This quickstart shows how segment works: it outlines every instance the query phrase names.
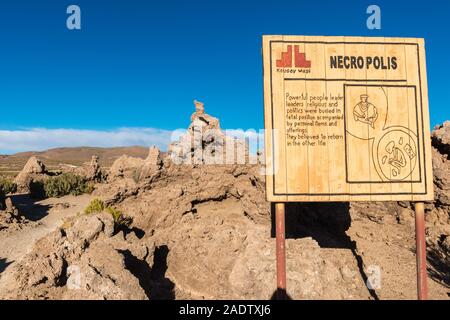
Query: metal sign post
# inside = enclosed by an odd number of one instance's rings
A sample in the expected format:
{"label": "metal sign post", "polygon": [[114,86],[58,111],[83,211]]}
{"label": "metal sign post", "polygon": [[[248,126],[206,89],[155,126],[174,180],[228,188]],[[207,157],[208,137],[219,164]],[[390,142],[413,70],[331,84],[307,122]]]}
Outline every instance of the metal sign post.
{"label": "metal sign post", "polygon": [[275,203],[276,237],[276,255],[277,277],[277,299],[282,300],[286,295],[286,266],[285,243],[285,203]]}
{"label": "metal sign post", "polygon": [[417,202],[415,205],[415,218],[416,240],[416,249],[417,271],[417,292],[419,300],[427,300],[428,296],[427,277],[426,249],[425,229],[424,206],[424,202]]}

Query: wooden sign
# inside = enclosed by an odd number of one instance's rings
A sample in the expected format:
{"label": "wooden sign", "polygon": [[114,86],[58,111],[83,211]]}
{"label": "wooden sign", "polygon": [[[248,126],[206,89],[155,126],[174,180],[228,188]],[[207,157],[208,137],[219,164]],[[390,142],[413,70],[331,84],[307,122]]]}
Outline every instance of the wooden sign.
{"label": "wooden sign", "polygon": [[424,40],[415,38],[310,37],[302,36],[263,36],[266,175],[267,200],[273,202],[302,201],[424,201],[433,199],[433,181]]}

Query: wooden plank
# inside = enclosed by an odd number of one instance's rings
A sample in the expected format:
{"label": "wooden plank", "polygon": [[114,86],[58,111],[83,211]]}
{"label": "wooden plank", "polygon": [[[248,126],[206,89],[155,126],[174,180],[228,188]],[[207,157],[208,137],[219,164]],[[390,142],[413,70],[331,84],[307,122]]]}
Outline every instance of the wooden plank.
{"label": "wooden plank", "polygon": [[[357,200],[366,201],[370,201],[370,185],[360,181],[367,181],[370,177],[369,169],[371,161],[370,153],[369,124],[362,121],[362,117],[370,117],[368,110],[367,115],[363,115],[359,107],[363,95],[367,94],[366,88],[367,70],[365,66],[363,68],[351,69],[346,69],[345,93],[345,119],[346,151],[346,162],[347,178],[349,185],[349,191],[351,195],[355,195]],[[353,37],[351,38],[345,37],[346,42],[357,42],[361,44],[345,44],[345,51],[344,56],[357,57],[361,56],[365,57],[366,47],[364,43],[366,39],[362,37]],[[361,118],[355,119],[355,111],[361,114]]]}
{"label": "wooden plank", "polygon": [[[380,182],[382,181],[376,169],[376,163],[379,162],[378,151],[377,145],[379,140],[383,135],[385,128],[385,122],[388,115],[388,87],[384,86],[387,75],[387,68],[388,63],[386,60],[388,56],[386,50],[385,37],[374,37],[369,39],[365,38],[365,42],[372,42],[383,43],[383,45],[376,44],[365,46],[365,56],[374,57],[370,66],[376,66],[378,62],[382,67],[378,68],[366,69],[366,80],[377,79],[384,81],[376,82],[366,82],[366,93],[368,97],[368,102],[375,106],[377,114],[377,118],[373,126],[367,126],[368,133],[370,137],[368,151],[370,162],[368,169],[369,181],[374,182]],[[383,200],[392,200],[391,194],[392,189],[391,184],[381,184],[370,183],[370,200],[374,200],[374,191],[386,193]],[[377,60],[376,57],[382,58]]]}
{"label": "wooden plank", "polygon": [[[329,158],[328,159],[328,171],[330,199],[346,201],[350,198],[346,195],[339,198],[330,196],[333,194],[349,194],[349,186],[346,182],[346,171],[336,169],[339,168],[345,168],[346,164],[346,159],[343,150],[345,150],[345,139],[343,130],[341,125],[338,125],[342,122],[344,115],[344,106],[343,81],[330,81],[326,83],[326,91],[327,95],[330,99],[330,105],[334,112],[333,126],[328,126],[328,136],[330,137],[327,142]],[[333,46],[324,45],[325,55],[325,65],[329,64],[328,57],[345,53],[344,37],[327,37],[326,40],[340,43]],[[330,79],[346,79],[346,73],[344,69],[336,69],[325,68],[325,78]],[[334,120],[338,117],[340,119]]]}
{"label": "wooden plank", "polygon": [[[323,81],[310,80],[305,82],[306,93],[308,94],[307,106],[304,110],[309,112],[315,119],[313,125],[308,127],[308,133],[310,137],[307,148],[308,156],[309,194],[314,195],[314,201],[330,201],[329,190],[329,159],[327,139],[329,121],[320,118],[328,113],[323,113],[329,110],[328,104],[327,87],[327,82]],[[320,43],[313,43],[305,45],[306,57],[311,61],[317,61],[315,65],[310,69],[310,73],[307,74],[306,79],[322,79],[326,78],[326,69],[324,44]],[[317,41],[322,42],[324,37],[316,37]]]}
{"label": "wooden plank", "polygon": [[265,37],[266,48],[264,57],[269,57],[264,61],[265,69],[265,78],[268,79],[265,83],[265,87],[267,95],[265,93],[265,104],[270,107],[266,109],[267,120],[266,126],[270,131],[266,136],[266,145],[268,142],[268,150],[266,154],[266,161],[271,167],[273,174],[268,175],[266,180],[270,182],[267,187],[267,199],[270,201],[287,201],[286,195],[274,196],[277,194],[286,194],[286,170],[285,155],[286,143],[284,133],[286,131],[284,117],[284,112],[285,108],[284,101],[284,74],[276,72],[276,56],[282,56],[282,53],[286,51],[288,45],[276,45],[272,42],[277,40],[282,41],[284,37]]}
{"label": "wooden plank", "polygon": [[[301,132],[297,131],[297,127],[293,125],[299,122],[304,113],[305,107],[304,108],[305,101],[303,97],[307,92],[306,84],[305,80],[308,74],[301,72],[306,69],[301,67],[302,60],[299,57],[300,54],[305,53],[305,43],[288,43],[292,51],[292,63],[296,72],[285,76],[285,96],[288,113],[285,113],[286,122],[289,126],[290,130],[287,134],[286,164],[287,172],[287,193],[301,193],[306,194],[310,193],[309,184],[309,154],[308,149],[301,145],[308,140],[299,139],[303,135],[311,135],[310,129],[306,128],[306,132]],[[304,41],[304,37],[295,40]],[[307,64],[307,57],[302,56]]]}
{"label": "wooden plank", "polygon": [[[417,99],[421,109],[418,113],[418,121],[421,133],[419,131],[419,145],[420,157],[424,159],[421,167],[422,183],[414,183],[412,186],[413,193],[423,192],[423,195],[413,195],[413,201],[424,201],[433,199],[434,195],[432,166],[431,159],[431,149],[430,126],[429,116],[428,93],[427,76],[425,54],[425,44],[424,39],[416,38],[412,42],[418,43],[418,47],[408,46],[407,49],[407,62],[408,68],[413,68],[415,66],[414,70],[417,71],[407,77],[415,84],[419,84],[420,90],[417,91]],[[417,64],[419,65],[417,69]]]}

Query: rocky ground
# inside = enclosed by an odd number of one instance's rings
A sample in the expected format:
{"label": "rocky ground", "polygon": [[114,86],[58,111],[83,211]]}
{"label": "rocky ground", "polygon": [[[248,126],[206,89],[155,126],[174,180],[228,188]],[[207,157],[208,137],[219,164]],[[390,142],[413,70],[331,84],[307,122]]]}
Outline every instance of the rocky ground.
{"label": "rocky ground", "polygon": [[[46,216],[36,220],[22,213],[18,227],[0,229],[0,298],[39,299],[271,299],[276,285],[273,210],[265,200],[263,177],[259,165],[175,165],[168,155],[162,156],[157,149],[151,149],[147,159],[121,158],[113,165],[105,180],[98,182],[92,195],[47,200],[33,204],[45,207]],[[287,275],[288,293],[292,299],[412,299],[416,297],[415,270],[414,210],[411,204],[406,202],[380,203],[327,203],[287,204]],[[430,299],[450,299],[450,224],[449,217],[450,159],[450,122],[433,131],[433,160],[436,200],[426,205],[429,283]],[[109,213],[79,214],[93,197],[133,218],[131,226],[117,226]],[[19,212],[31,207],[23,204]],[[23,248],[17,252],[11,248]],[[368,279],[372,286],[367,287]]]}

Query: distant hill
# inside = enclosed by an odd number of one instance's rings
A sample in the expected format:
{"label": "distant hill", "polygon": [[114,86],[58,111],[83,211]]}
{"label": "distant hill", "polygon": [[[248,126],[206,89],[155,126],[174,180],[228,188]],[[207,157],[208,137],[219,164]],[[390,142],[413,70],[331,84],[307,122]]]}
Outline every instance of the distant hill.
{"label": "distant hill", "polygon": [[133,146],[131,147],[120,147],[108,148],[86,147],[62,148],[56,148],[38,152],[33,151],[17,153],[12,155],[0,155],[0,174],[9,175],[15,175],[20,171],[31,156],[37,156],[50,170],[58,168],[59,164],[81,165],[85,162],[90,160],[93,155],[98,155],[100,164],[103,167],[110,167],[115,160],[123,154],[135,157],[146,158],[150,148],[139,146]]}

